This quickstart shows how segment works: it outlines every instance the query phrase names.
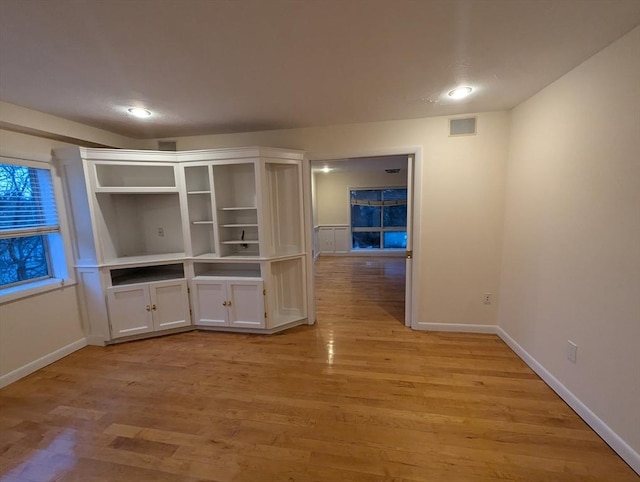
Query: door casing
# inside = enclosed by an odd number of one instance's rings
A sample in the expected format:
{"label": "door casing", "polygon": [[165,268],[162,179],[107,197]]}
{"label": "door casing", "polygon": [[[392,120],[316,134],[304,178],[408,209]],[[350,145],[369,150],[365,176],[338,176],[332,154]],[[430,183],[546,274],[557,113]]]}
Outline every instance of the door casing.
{"label": "door casing", "polygon": [[408,214],[412,219],[407,222],[408,240],[407,249],[412,251],[412,258],[407,260],[407,267],[405,291],[405,325],[416,330],[418,323],[417,314],[418,310],[417,299],[418,280],[420,261],[420,213],[422,185],[422,146],[410,146],[394,148],[373,150],[361,150],[334,152],[308,152],[303,167],[304,184],[303,189],[303,194],[305,205],[305,227],[307,234],[307,254],[308,316],[309,325],[315,323],[316,318],[315,309],[314,265],[311,253],[314,227],[312,220],[312,197],[311,192],[312,178],[311,163],[315,161],[331,161],[357,158],[408,155],[408,175],[407,184],[410,203]]}

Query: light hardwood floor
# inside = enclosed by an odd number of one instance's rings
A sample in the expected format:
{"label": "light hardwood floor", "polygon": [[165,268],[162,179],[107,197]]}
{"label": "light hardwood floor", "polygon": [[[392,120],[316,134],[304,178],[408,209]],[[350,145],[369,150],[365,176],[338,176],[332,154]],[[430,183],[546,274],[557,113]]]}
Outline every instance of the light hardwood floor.
{"label": "light hardwood floor", "polygon": [[103,348],[87,347],[0,391],[0,445],[2,481],[189,481],[202,480],[264,482],[349,481],[626,481],[639,480],[632,470],[496,336],[414,332],[402,326],[403,261],[374,258],[321,258],[317,264],[318,323],[271,336],[193,332]]}

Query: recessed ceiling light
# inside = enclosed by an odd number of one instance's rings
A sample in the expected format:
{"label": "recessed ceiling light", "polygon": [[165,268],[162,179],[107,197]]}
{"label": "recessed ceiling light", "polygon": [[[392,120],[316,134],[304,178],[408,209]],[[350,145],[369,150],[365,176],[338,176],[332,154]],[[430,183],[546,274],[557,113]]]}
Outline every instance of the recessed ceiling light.
{"label": "recessed ceiling light", "polygon": [[473,89],[470,87],[459,87],[451,91],[447,94],[452,98],[457,99],[461,99],[467,96],[471,93]]}
{"label": "recessed ceiling light", "polygon": [[331,169],[329,167],[325,166],[322,170],[325,174],[326,173],[330,172]]}
{"label": "recessed ceiling light", "polygon": [[128,109],[128,112],[132,115],[139,118],[146,118],[151,116],[152,115],[150,111],[146,109],[138,107],[132,107]]}

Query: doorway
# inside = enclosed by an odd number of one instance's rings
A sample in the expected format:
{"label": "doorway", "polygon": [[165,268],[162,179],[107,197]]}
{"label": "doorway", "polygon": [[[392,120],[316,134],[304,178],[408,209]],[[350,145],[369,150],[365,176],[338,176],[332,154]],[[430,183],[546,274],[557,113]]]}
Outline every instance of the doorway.
{"label": "doorway", "polygon": [[357,323],[384,322],[388,327],[405,325],[405,291],[406,269],[404,257],[370,256],[320,256],[315,263],[315,294],[317,319],[321,322],[338,323],[342,322]]}
{"label": "doorway", "polygon": [[345,317],[354,320],[365,318],[387,319],[410,327],[412,318],[412,282],[413,274],[411,257],[413,222],[413,174],[415,170],[415,154],[393,155],[311,161],[310,166],[314,264],[312,281],[318,320],[328,317],[335,319]]}

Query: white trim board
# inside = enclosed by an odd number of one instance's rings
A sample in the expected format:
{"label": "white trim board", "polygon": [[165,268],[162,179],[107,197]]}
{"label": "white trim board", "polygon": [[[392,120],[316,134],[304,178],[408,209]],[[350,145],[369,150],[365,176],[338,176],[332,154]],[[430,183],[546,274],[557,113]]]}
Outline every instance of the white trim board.
{"label": "white trim board", "polygon": [[426,322],[419,322],[411,329],[425,331],[438,331],[449,332],[470,333],[493,334],[498,334],[498,329],[497,325],[465,324],[432,323]]}
{"label": "white trim board", "polygon": [[23,378],[48,365],[63,358],[68,355],[86,346],[87,346],[87,338],[82,338],[57,350],[31,362],[0,377],[0,388],[2,388],[22,378]]}
{"label": "white trim board", "polygon": [[640,474],[640,455],[631,447],[602,420],[536,360],[500,327],[496,327],[496,332],[500,337],[533,371],[540,376],[547,385],[551,388],[627,463],[636,473]]}

